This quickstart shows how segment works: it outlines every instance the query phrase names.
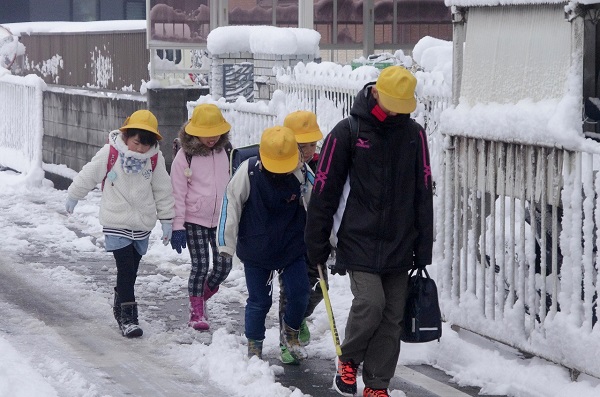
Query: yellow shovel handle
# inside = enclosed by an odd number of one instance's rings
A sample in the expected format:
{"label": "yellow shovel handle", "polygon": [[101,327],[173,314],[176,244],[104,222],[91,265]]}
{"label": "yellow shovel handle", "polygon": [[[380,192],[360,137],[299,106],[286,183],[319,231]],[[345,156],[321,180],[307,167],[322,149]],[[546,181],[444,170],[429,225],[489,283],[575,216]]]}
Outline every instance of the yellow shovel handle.
{"label": "yellow shovel handle", "polygon": [[317,266],[319,274],[319,282],[323,296],[329,321],[330,327],[337,356],[341,356],[342,353],[340,343],[339,337],[331,305],[330,299],[328,293],[327,286],[323,274],[322,265],[318,264]]}

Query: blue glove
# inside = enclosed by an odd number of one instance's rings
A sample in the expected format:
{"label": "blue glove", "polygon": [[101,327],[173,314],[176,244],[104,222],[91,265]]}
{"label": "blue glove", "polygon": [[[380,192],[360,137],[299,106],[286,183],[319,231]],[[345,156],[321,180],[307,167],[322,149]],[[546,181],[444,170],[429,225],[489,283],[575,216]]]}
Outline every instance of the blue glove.
{"label": "blue glove", "polygon": [[78,200],[68,197],[65,204],[65,208],[67,212],[67,213],[72,214],[74,211],[74,209],[78,202]]}
{"label": "blue glove", "polygon": [[182,252],[182,248],[186,248],[186,231],[184,230],[176,230],[172,232],[171,245],[172,249],[176,250],[179,254]]}
{"label": "blue glove", "polygon": [[162,233],[162,240],[164,245],[167,246],[169,243],[171,239],[172,235],[172,223],[161,223],[163,235]]}

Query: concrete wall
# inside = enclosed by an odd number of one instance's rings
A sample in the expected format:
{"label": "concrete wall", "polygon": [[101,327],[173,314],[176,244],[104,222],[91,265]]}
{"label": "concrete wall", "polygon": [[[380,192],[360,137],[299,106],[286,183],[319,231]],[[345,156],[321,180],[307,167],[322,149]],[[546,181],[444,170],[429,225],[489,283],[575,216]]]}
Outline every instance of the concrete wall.
{"label": "concrete wall", "polygon": [[51,90],[44,92],[44,120],[43,159],[44,163],[63,164],[78,172],[107,141],[108,133],[112,130],[119,128],[127,117],[136,110],[146,108],[146,98],[142,95],[131,95],[130,99],[113,98],[92,92],[88,94],[82,93],[82,90],[70,91]]}

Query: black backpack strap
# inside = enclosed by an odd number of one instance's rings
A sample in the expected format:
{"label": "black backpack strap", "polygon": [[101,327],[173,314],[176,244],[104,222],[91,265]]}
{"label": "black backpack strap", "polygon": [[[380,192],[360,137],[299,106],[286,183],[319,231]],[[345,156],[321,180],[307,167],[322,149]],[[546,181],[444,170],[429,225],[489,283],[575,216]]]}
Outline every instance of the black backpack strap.
{"label": "black backpack strap", "polygon": [[232,145],[229,141],[225,144],[224,149],[227,155],[229,161],[231,161],[231,154],[233,150],[233,146]]}
{"label": "black backpack strap", "polygon": [[358,141],[360,122],[358,118],[356,116],[349,114],[347,118],[350,127],[351,135],[352,139],[351,142],[352,157],[354,157],[355,150],[356,146],[356,142]]}

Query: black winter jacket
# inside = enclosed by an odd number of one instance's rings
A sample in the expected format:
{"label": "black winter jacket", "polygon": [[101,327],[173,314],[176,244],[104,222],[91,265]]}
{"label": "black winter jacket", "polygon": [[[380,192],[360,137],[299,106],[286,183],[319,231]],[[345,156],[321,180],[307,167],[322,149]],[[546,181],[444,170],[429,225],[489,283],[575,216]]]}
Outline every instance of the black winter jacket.
{"label": "black winter jacket", "polygon": [[405,271],[414,266],[424,266],[431,263],[433,240],[433,204],[432,181],[426,135],[422,127],[406,114],[386,117],[382,122],[371,113],[377,102],[371,95],[371,82],[361,90],[350,112],[358,119],[359,128],[358,137],[351,130],[348,119],[341,120],[329,134],[323,144],[316,172],[314,187],[308,210],[305,238],[309,261],[313,264],[324,264],[330,253],[330,235],[348,174],[350,190],[337,235],[336,268],[377,273],[395,273]]}

